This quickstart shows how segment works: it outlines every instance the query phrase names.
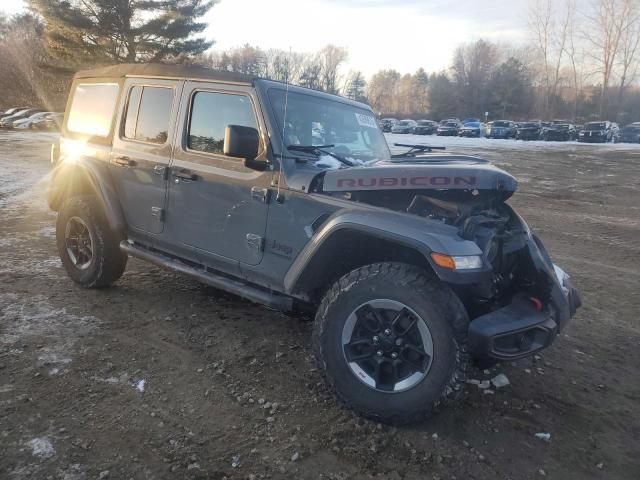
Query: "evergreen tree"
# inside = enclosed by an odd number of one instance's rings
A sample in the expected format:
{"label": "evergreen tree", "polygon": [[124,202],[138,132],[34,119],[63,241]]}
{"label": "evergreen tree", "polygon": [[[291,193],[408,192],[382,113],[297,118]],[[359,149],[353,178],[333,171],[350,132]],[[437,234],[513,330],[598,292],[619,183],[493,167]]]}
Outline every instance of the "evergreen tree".
{"label": "evergreen tree", "polygon": [[212,7],[216,0],[28,0],[29,7],[43,18],[45,25],[45,36],[47,47],[53,57],[67,64],[87,64],[137,62],[156,62],[169,59],[174,60],[192,56],[203,52],[212,44],[199,36],[194,36],[206,29],[206,24],[198,20]]}

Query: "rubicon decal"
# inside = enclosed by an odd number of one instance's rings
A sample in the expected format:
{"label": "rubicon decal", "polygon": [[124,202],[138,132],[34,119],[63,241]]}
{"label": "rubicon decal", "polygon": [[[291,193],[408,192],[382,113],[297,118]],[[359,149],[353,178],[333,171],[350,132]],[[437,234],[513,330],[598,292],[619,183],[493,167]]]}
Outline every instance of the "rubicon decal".
{"label": "rubicon decal", "polygon": [[472,187],[476,187],[476,177],[472,176],[417,176],[415,177],[381,177],[359,178],[336,178],[336,184],[338,189],[342,189],[354,187],[372,187],[383,188],[388,187],[395,188],[402,186],[425,187],[425,186],[438,187],[459,186]]}
{"label": "rubicon decal", "polygon": [[471,166],[467,164],[423,165],[393,165],[385,164],[375,167],[337,169],[325,172],[323,190],[329,192],[334,191],[397,190],[498,190],[512,192],[517,189],[517,181],[510,175],[489,164],[475,164]]}

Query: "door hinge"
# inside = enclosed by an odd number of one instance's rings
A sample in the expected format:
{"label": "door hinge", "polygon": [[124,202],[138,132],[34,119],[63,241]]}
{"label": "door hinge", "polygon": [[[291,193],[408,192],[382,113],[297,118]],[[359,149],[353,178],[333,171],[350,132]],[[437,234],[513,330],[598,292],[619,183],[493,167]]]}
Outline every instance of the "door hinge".
{"label": "door hinge", "polygon": [[259,201],[263,203],[268,203],[269,199],[269,189],[255,186],[251,188],[251,195],[252,199]]}
{"label": "door hinge", "polygon": [[163,222],[165,218],[165,211],[163,208],[159,207],[151,207],[151,212],[152,216],[156,217],[159,221]]}
{"label": "door hinge", "polygon": [[247,246],[250,248],[259,252],[262,252],[264,248],[264,238],[261,236],[256,234],[248,233],[246,237]]}

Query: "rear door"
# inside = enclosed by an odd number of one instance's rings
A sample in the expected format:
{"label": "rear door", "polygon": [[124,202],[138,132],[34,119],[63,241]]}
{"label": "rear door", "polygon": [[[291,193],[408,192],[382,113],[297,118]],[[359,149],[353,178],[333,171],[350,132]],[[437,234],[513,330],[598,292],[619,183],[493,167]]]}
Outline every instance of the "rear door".
{"label": "rear door", "polygon": [[166,194],[173,136],[176,122],[174,118],[179,106],[182,81],[166,80],[129,79],[125,83],[124,101],[120,113],[120,119],[113,142],[113,147],[110,162],[110,169],[123,209],[128,226],[131,230],[145,233],[160,234],[164,227]]}

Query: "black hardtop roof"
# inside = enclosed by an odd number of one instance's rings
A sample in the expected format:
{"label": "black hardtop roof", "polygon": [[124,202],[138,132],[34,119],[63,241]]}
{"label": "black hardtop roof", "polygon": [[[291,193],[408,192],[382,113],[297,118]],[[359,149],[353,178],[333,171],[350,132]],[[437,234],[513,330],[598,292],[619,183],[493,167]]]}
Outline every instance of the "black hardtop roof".
{"label": "black hardtop roof", "polygon": [[216,70],[200,66],[190,65],[160,64],[155,64],[119,64],[78,71],[75,75],[75,78],[121,78],[129,76],[167,77],[171,78],[188,79],[205,79],[226,82],[251,84],[256,77],[245,74],[220,70]]}
{"label": "black hardtop roof", "polygon": [[314,95],[362,108],[371,109],[368,105],[339,96],[299,86],[287,85],[283,82],[276,81],[241,73],[218,70],[200,66],[190,65],[158,64],[119,64],[78,71],[75,75],[74,79],[91,78],[123,78],[128,76],[139,77],[161,77],[178,79],[209,80],[221,82],[251,85],[258,81],[266,85],[287,89],[296,92]]}

